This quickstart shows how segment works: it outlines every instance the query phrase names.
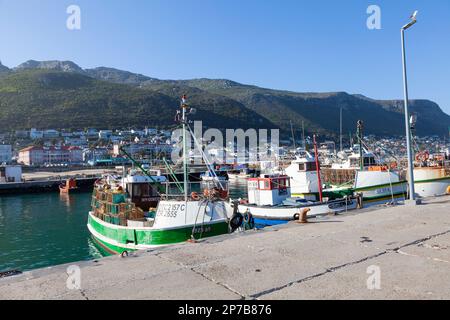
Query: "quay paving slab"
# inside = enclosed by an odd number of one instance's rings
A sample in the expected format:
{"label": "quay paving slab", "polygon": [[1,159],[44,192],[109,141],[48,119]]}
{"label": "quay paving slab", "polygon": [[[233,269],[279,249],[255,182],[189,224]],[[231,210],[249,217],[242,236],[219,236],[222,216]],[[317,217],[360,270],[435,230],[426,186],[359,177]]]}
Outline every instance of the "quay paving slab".
{"label": "quay paving slab", "polygon": [[[450,268],[448,264],[427,259],[423,257],[413,257],[391,252],[373,259],[328,273],[308,281],[304,281],[264,295],[258,298],[267,300],[274,299],[278,300],[283,299],[331,299],[335,300],[346,299],[450,299],[450,280],[449,276]],[[380,271],[380,289],[368,289],[367,280],[371,275],[367,269],[372,266],[378,266]]]}
{"label": "quay paving slab", "polygon": [[147,299],[158,300],[190,300],[194,299],[209,300],[233,300],[242,299],[241,296],[193,271],[188,269],[181,269],[165,273],[163,277],[159,275],[140,279],[136,279],[126,282],[122,282],[118,284],[100,288],[90,289],[83,290],[83,294],[86,299],[93,300],[99,299],[104,300],[114,300],[118,299],[131,300],[143,300]]}
{"label": "quay paving slab", "polygon": [[[27,272],[18,276],[0,279],[0,299],[243,299],[373,299],[450,299],[450,229],[450,196],[426,199],[426,204],[415,207],[400,206],[356,211],[343,215],[315,219],[304,225],[294,223],[241,234],[219,236],[192,244],[185,244],[134,253],[125,259],[116,256],[88,262],[72,263],[80,266],[82,275],[81,290],[67,290],[66,285],[67,278],[66,265]],[[371,265],[378,265],[381,269],[381,290],[368,290],[366,283],[368,276],[367,267]]]}

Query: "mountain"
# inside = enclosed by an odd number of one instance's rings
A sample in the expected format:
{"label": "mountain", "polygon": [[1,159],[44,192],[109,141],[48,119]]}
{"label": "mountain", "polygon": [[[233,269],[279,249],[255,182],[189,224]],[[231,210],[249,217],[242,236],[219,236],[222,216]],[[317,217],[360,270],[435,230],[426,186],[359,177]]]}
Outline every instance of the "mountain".
{"label": "mountain", "polygon": [[[353,95],[343,92],[319,93],[301,93],[261,88],[256,86],[240,84],[229,80],[194,79],[175,82],[185,86],[192,87],[232,99],[241,103],[258,114],[265,117],[277,126],[288,131],[291,121],[295,129],[301,129],[303,123],[308,133],[316,133],[337,137],[340,127],[340,107],[343,111],[343,134],[356,131],[356,122],[360,119],[364,121],[364,131],[369,134],[384,135],[404,135],[404,123],[403,102],[398,100],[375,100],[359,95]],[[417,131],[418,135],[429,135],[434,134],[447,135],[450,124],[450,116],[443,112],[437,104],[428,100],[410,100],[410,111],[418,115]],[[147,87],[152,88],[159,87],[154,83],[146,83]]]}
{"label": "mountain", "polygon": [[126,84],[139,85],[146,81],[157,80],[140,74],[137,74],[112,68],[102,67],[98,67],[100,68],[88,69],[85,70],[86,74],[96,79],[116,83]]}
{"label": "mountain", "polygon": [[[42,128],[83,128],[87,127],[108,128],[142,127],[148,125],[166,127],[174,126],[174,116],[179,107],[178,95],[169,95],[128,85],[118,84],[97,80],[84,74],[41,69],[21,69],[0,78],[0,127],[2,131],[33,127]],[[215,96],[205,93],[196,100],[191,99],[197,110],[196,119],[203,120],[206,125],[219,128],[236,127],[248,128],[259,125],[266,126],[272,126],[269,122],[235,101],[224,98],[216,100]],[[211,101],[220,101],[221,106],[217,107]]]}
{"label": "mountain", "polygon": [[[70,61],[36,61],[30,60],[0,77],[0,127],[14,129],[27,127],[54,128],[68,127],[79,128],[92,126],[118,128],[130,126],[170,126],[174,124],[173,117],[181,95],[187,94],[191,105],[197,109],[196,119],[203,120],[203,124],[210,127],[225,128],[280,128],[287,136],[290,132],[290,123],[299,131],[304,124],[307,134],[316,133],[330,137],[337,137],[339,129],[340,108],[343,110],[343,133],[355,132],[357,119],[364,120],[364,133],[379,135],[404,135],[403,101],[397,100],[376,100],[361,95],[342,92],[318,93],[303,93],[263,88],[222,79],[161,80],[130,72],[106,67],[85,70]],[[411,100],[410,111],[418,116],[417,135],[446,135],[450,126],[450,116],[444,113],[436,103],[428,100]]]}
{"label": "mountain", "polygon": [[0,62],[0,73],[5,73],[10,71],[10,70],[9,68],[5,66]]}
{"label": "mountain", "polygon": [[21,64],[15,68],[15,70],[34,69],[40,69],[53,70],[65,72],[84,73],[86,72],[83,69],[73,62],[71,61],[40,61],[30,60]]}

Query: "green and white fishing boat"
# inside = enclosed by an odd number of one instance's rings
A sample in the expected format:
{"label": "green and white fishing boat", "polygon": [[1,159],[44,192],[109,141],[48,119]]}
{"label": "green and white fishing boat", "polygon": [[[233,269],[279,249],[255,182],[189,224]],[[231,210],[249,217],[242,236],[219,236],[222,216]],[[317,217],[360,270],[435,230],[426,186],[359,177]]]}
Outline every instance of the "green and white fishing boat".
{"label": "green and white fishing boat", "polygon": [[[188,173],[186,145],[186,132],[192,132],[187,125],[187,116],[191,111],[183,96],[181,107],[180,118],[183,128],[183,157],[184,181],[171,184],[164,177],[149,174],[143,169],[141,173],[133,172],[119,179],[107,177],[97,182],[92,199],[92,209],[89,213],[88,228],[94,239],[109,252],[115,254],[167,245],[224,234],[234,230],[239,227],[232,223],[240,219],[233,219],[234,209],[229,201],[227,187],[217,180],[203,189],[196,189],[188,180]],[[216,174],[209,165],[212,175]],[[177,191],[173,193],[174,185]]]}

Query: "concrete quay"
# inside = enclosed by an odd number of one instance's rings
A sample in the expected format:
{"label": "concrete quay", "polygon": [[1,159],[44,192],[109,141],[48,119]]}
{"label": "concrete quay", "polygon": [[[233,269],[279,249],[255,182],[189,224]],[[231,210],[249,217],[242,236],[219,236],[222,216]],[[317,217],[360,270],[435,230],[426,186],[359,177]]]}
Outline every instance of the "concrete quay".
{"label": "concrete quay", "polygon": [[0,279],[0,299],[189,299],[211,299],[215,300],[232,299],[450,299],[450,196],[426,199],[421,206],[400,206],[361,210],[343,215],[315,219],[306,224],[290,223],[283,226],[212,238],[194,244],[189,243],[133,254],[124,258],[115,256],[93,261],[75,263],[80,269],[80,288],[68,289],[68,264],[24,273],[17,276]]}

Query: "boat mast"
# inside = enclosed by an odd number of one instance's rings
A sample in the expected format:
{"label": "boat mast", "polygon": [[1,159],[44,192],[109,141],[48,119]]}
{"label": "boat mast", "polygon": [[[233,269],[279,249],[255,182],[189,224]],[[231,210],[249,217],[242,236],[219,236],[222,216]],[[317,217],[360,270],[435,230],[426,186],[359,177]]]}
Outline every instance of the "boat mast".
{"label": "boat mast", "polygon": [[363,122],[362,120],[358,120],[357,123],[357,135],[359,142],[359,147],[360,165],[360,170],[363,171],[364,169],[363,149],[363,132],[362,134],[363,126]]}
{"label": "boat mast", "polygon": [[315,157],[316,168],[318,179],[319,195],[319,199],[321,203],[323,201],[322,188],[320,172],[320,165],[318,155],[317,144],[316,139],[316,135],[314,135],[313,138],[314,147]]}
{"label": "boat mast", "polygon": [[187,152],[186,139],[186,126],[187,120],[186,111],[188,106],[186,101],[187,99],[186,95],[184,95],[183,94],[181,103],[182,111],[182,119],[183,141],[183,168],[184,190],[184,194],[185,202],[189,201],[188,200],[188,185],[187,181],[188,175]]}
{"label": "boat mast", "polygon": [[304,120],[302,120],[302,135],[303,145],[303,149],[306,150],[306,146],[305,133]]}
{"label": "boat mast", "polygon": [[293,127],[291,119],[290,122],[291,132],[292,136],[294,149],[296,149],[296,144],[294,132]]}
{"label": "boat mast", "polygon": [[342,147],[342,143],[343,139],[342,132],[342,105],[340,108],[340,150],[341,154],[343,150]]}

